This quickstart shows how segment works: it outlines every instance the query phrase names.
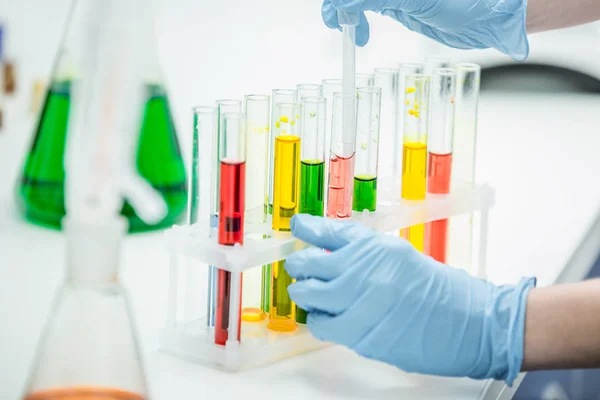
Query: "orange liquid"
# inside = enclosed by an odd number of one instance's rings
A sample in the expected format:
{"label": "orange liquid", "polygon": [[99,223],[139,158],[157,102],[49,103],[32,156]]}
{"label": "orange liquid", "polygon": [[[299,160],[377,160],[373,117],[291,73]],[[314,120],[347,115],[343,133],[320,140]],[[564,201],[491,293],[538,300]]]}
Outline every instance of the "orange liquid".
{"label": "orange liquid", "polygon": [[100,387],[96,388],[90,387],[72,387],[70,388],[62,388],[42,391],[27,395],[23,400],[146,400],[144,397],[137,394],[116,389],[106,388]]}
{"label": "orange liquid", "polygon": [[[452,154],[437,154],[429,152],[427,187],[429,193],[438,194],[446,194],[450,192],[450,187],[452,163]],[[427,224],[425,228],[425,234],[424,253],[430,256],[439,262],[446,263],[447,246],[448,236],[448,219],[431,222]]]}

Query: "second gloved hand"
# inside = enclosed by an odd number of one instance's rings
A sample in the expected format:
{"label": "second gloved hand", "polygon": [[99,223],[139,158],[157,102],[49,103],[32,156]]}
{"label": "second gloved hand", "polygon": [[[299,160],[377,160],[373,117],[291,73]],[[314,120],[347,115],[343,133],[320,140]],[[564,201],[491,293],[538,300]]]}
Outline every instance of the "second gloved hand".
{"label": "second gloved hand", "polygon": [[526,16],[527,0],[324,0],[322,8],[322,16],[325,23],[329,28],[340,29],[336,11],[359,12],[362,16],[357,30],[356,44],[363,47],[369,39],[369,28],[364,12],[373,11],[390,17],[401,23],[411,30],[451,47],[462,49],[473,49],[494,48],[520,61],[527,59],[529,48],[526,32]]}
{"label": "second gloved hand", "polygon": [[437,375],[505,379],[510,385],[520,371],[523,355],[524,322],[527,294],[535,283],[535,279],[523,279],[517,286],[496,286],[484,280],[471,277],[466,272],[446,266],[418,252],[406,241],[397,237],[377,233],[355,223],[297,214],[292,220],[292,232],[297,238],[316,246],[294,254],[286,260],[285,267],[291,276],[297,280],[288,289],[291,297],[298,305],[309,312],[307,324],[312,334],[319,339],[343,345],[366,357],[394,365],[406,371]]}

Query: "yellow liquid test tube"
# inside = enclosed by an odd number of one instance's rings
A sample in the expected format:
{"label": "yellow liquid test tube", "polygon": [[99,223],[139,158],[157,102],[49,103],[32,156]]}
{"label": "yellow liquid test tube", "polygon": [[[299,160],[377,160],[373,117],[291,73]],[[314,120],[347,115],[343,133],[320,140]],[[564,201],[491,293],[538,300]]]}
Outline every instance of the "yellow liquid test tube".
{"label": "yellow liquid test tube", "polygon": [[[402,187],[401,198],[408,200],[424,200],[426,196],[427,141],[429,109],[429,92],[430,78],[422,74],[406,74],[403,145],[402,176]],[[400,235],[407,240],[418,250],[422,252],[424,248],[424,224],[420,224],[401,230]]]}
{"label": "yellow liquid test tube", "polygon": [[[300,197],[300,144],[301,104],[295,103],[281,103],[276,105],[275,130],[273,192],[273,204],[272,229],[276,231],[290,231],[290,222],[293,215],[299,213]],[[287,288],[293,281],[285,269],[285,259],[272,264],[271,289],[268,328],[275,331],[284,332],[294,331],[297,327],[295,319],[295,306],[288,295]]]}

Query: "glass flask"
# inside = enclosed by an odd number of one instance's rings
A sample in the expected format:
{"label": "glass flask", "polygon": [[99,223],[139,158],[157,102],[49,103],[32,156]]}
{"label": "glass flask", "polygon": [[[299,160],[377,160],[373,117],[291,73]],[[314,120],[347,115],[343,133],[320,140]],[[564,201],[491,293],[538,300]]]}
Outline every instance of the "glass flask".
{"label": "glass flask", "polygon": [[[82,30],[86,28],[82,18],[87,2],[76,0],[71,5],[69,20],[53,70],[52,77],[40,112],[30,148],[25,158],[21,176],[16,192],[18,207],[27,220],[38,225],[60,229],[62,218],[65,214],[65,197],[64,184],[65,180],[64,157],[73,82],[78,78],[82,61],[70,51],[80,43]],[[137,143],[137,169],[143,179],[158,191],[167,204],[168,212],[164,219],[155,224],[147,224],[138,216],[129,202],[125,202],[120,213],[129,219],[129,230],[133,232],[146,231],[169,226],[180,221],[185,216],[187,197],[185,168],[179,146],[176,127],[172,116],[169,98],[160,78],[157,54],[154,45],[152,14],[145,14],[139,24],[144,30],[152,54],[151,61],[145,67],[145,98],[140,124],[134,129],[139,129],[139,139]]]}

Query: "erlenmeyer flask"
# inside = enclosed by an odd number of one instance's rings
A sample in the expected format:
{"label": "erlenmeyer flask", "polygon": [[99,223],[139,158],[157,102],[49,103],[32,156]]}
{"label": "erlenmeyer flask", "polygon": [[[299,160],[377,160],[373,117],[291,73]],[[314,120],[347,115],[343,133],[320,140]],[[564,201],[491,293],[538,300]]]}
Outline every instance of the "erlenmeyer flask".
{"label": "erlenmeyer flask", "polygon": [[[41,109],[32,143],[25,160],[21,178],[18,183],[17,202],[21,211],[28,220],[36,224],[58,228],[65,211],[64,178],[64,156],[68,121],[72,92],[72,83],[79,77],[81,60],[74,56],[71,50],[79,44],[81,33],[85,27],[82,11],[86,6],[84,1],[74,0],[71,7],[68,25],[55,63],[51,82]],[[121,212],[129,221],[129,230],[135,232],[170,226],[183,217],[187,201],[185,169],[178,142],[177,135],[166,90],[161,81],[153,33],[152,15],[147,14],[136,18],[145,18],[141,25],[147,34],[153,61],[145,66],[145,108],[140,126],[137,154],[137,167],[140,174],[151,186],[161,194],[168,207],[167,216],[157,224],[148,225],[138,217],[130,203],[126,202]]]}

